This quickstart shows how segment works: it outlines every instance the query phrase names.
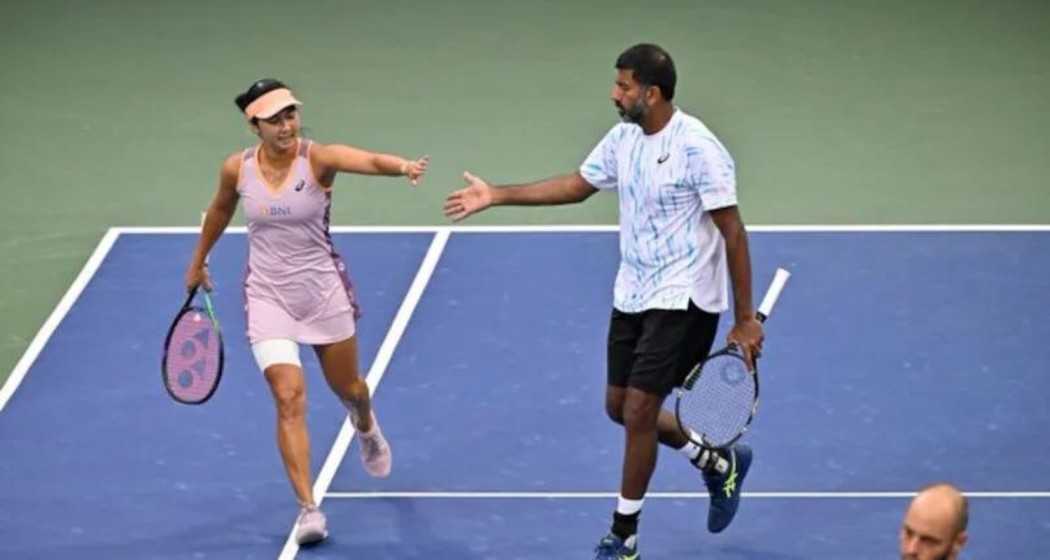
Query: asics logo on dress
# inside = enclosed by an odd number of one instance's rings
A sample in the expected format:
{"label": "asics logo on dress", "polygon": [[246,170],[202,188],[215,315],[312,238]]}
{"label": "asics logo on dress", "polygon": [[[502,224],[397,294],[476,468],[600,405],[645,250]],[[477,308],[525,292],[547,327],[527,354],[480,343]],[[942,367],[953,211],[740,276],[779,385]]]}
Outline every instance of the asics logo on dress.
{"label": "asics logo on dress", "polygon": [[295,185],[294,189],[297,193],[298,192],[302,191],[305,185],[305,180],[301,180]]}
{"label": "asics logo on dress", "polygon": [[658,164],[661,164],[668,160],[670,156],[670,153],[665,153],[665,154],[659,157],[657,161]]}

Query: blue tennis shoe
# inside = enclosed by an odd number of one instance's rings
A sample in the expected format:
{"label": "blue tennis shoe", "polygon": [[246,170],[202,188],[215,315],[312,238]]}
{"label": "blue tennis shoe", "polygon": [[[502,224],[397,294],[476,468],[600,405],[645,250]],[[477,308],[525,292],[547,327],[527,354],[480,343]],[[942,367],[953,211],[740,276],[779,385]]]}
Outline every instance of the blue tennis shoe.
{"label": "blue tennis shoe", "polygon": [[718,533],[725,529],[732,521],[738,509],[743,483],[752,462],[752,451],[750,447],[745,445],[734,445],[728,450],[728,454],[725,458],[729,464],[727,471],[723,473],[714,472],[704,473],[703,477],[710,496],[710,505],[708,519],[708,530],[713,533]]}
{"label": "blue tennis shoe", "polygon": [[640,560],[641,558],[637,548],[637,536],[632,536],[624,540],[613,534],[609,534],[601,540],[595,549],[595,560]]}

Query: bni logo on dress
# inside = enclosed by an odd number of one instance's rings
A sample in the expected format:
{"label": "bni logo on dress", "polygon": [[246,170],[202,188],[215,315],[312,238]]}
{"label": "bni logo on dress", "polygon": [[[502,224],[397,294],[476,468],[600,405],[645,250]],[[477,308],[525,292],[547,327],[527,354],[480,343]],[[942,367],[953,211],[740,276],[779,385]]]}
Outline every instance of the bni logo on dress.
{"label": "bni logo on dress", "polygon": [[291,206],[285,206],[273,205],[267,206],[263,205],[261,209],[264,216],[277,217],[292,216]]}

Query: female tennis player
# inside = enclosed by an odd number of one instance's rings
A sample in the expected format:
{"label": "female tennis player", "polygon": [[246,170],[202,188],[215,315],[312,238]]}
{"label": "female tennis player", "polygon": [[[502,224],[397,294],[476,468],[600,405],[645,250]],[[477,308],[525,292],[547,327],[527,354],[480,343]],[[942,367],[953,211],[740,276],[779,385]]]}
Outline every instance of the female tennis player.
{"label": "female tennis player", "polygon": [[336,252],[328,233],[333,183],[338,172],[405,177],[416,186],[428,167],[428,157],[412,160],[393,155],[374,153],[345,145],[315,143],[301,136],[300,103],[284,83],[271,79],[258,80],[234,99],[260,143],[228,156],[222,165],[218,189],[206,213],[202,232],[185,276],[186,287],[211,286],[204,259],[230,222],[240,200],[247,220],[249,253],[244,289],[247,331],[253,354],[271,389],[277,412],[277,441],[286,471],[300,506],[296,536],[300,544],[315,543],[327,537],[326,521],[312,494],[309,441],[305,415],[305,385],[298,344],[313,346],[328,384],[346,406],[360,438],[363,467],[371,476],[386,477],[391,470],[391,453],[372,408],[367,385],[359,373],[356,321],[361,311],[344,262]]}

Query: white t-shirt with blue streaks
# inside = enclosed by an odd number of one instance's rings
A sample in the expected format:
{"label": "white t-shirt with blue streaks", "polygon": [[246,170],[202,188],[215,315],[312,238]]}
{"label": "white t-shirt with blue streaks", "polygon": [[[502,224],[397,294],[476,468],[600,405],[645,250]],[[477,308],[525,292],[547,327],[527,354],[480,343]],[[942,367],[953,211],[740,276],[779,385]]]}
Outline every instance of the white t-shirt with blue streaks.
{"label": "white t-shirt with blue streaks", "polygon": [[634,313],[650,309],[686,309],[690,298],[700,309],[715,313],[728,309],[728,275],[724,241],[707,211],[737,205],[735,165],[728,151],[700,120],[677,109],[668,124],[657,133],[647,136],[637,124],[619,123],[610,130],[581,165],[580,173],[589,184],[600,189],[617,189],[619,198],[621,261],[614,288],[614,307],[624,312]]}

